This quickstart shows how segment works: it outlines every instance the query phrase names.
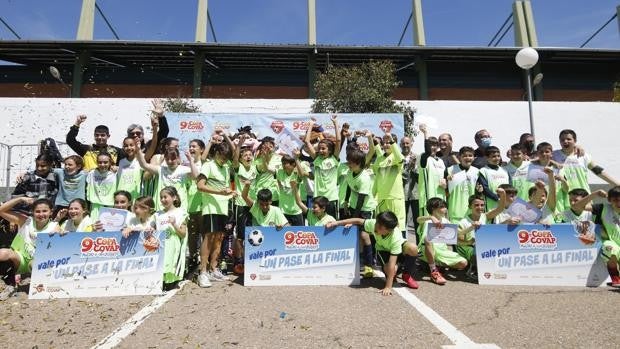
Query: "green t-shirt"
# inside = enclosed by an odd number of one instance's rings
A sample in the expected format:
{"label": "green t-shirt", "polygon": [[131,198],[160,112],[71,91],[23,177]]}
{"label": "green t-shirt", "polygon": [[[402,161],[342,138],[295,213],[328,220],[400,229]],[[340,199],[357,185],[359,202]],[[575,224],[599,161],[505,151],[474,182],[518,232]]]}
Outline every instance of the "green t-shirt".
{"label": "green t-shirt", "polygon": [[316,216],[312,210],[308,210],[307,215],[308,226],[323,226],[328,223],[330,222],[334,222],[336,221],[334,217],[326,213],[325,213],[321,219],[320,219]]}
{"label": "green t-shirt", "polygon": [[347,164],[345,163],[340,163],[338,167],[338,178],[337,182],[338,186],[338,199],[341,203],[345,201],[346,197],[347,186],[346,179],[350,170]]}
{"label": "green t-shirt", "polygon": [[290,175],[286,173],[285,169],[279,169],[276,174],[276,178],[278,182],[279,190],[280,195],[278,204],[284,214],[289,215],[297,215],[302,213],[301,208],[297,205],[294,192],[292,190],[290,183],[291,181],[300,182],[299,177],[296,171],[292,171]]}
{"label": "green t-shirt", "polygon": [[451,166],[447,169],[448,179],[448,189],[449,193],[448,200],[448,215],[450,222],[457,223],[466,216],[469,211],[469,197],[474,194],[479,170],[473,166],[471,166],[467,169],[463,169],[459,164]]}
{"label": "green t-shirt", "polygon": [[252,226],[283,226],[288,223],[286,218],[279,207],[271,206],[270,204],[269,210],[265,215],[260,208],[258,203],[254,203],[254,205],[250,209],[250,213],[252,216]]}
{"label": "green t-shirt", "polygon": [[[472,226],[474,221],[472,219],[469,214],[467,215],[458,222],[458,228],[459,230],[463,230],[467,229]],[[471,230],[473,231],[467,233],[465,236],[465,241],[466,241],[470,242],[475,240],[475,230]],[[482,224],[487,224],[487,220],[486,215],[485,213],[482,213],[478,221]],[[458,241],[459,245],[463,244],[464,245],[468,245],[461,242],[462,241]]]}
{"label": "green t-shirt", "polygon": [[443,160],[429,156],[427,159],[426,167],[422,168],[420,161],[421,157],[417,158],[418,163],[417,166],[419,170],[418,180],[419,203],[421,212],[424,211],[427,202],[430,198],[437,197],[445,200],[445,189],[440,186],[440,180],[444,178],[445,166]]}
{"label": "green t-shirt", "polygon": [[590,188],[588,178],[589,167],[592,162],[591,156],[587,153],[580,157],[575,154],[567,155],[561,150],[554,150],[551,158],[563,166],[558,173],[565,177],[568,187],[568,191],[559,190],[556,203],[556,212],[561,212],[570,209],[570,205],[568,192],[574,189],[580,188],[585,190],[590,194]]}
{"label": "green t-shirt", "polygon": [[235,199],[235,204],[238,206],[247,206],[247,205],[241,195],[243,190],[244,185],[241,182],[241,180],[246,181],[251,181],[248,195],[252,200],[256,200],[256,191],[255,182],[257,175],[255,164],[251,164],[247,170],[243,164],[239,164],[239,166],[236,170],[234,176],[235,189],[237,193],[237,197]]}
{"label": "green t-shirt", "polygon": [[365,194],[366,196],[360,211],[374,211],[377,204],[373,194],[373,182],[369,170],[363,169],[357,175],[350,171],[349,172],[346,179],[347,185],[350,189],[349,208],[354,209],[357,207],[359,194]]}
{"label": "green t-shirt", "polygon": [[[509,178],[508,174],[501,166],[496,169],[490,168],[488,165],[479,170],[479,175],[485,178],[487,182],[489,189],[495,194],[501,184],[509,184]],[[486,206],[486,210],[489,211],[497,207],[498,202],[497,201],[487,197],[485,197]]]}
{"label": "green t-shirt", "polygon": [[618,244],[620,244],[620,216],[609,203],[604,203],[603,208],[601,214],[601,219],[609,240],[616,242]]}
{"label": "green t-shirt", "polygon": [[338,200],[338,189],[337,185],[338,169],[339,162],[337,158],[333,156],[325,158],[319,155],[314,159],[314,182],[315,188],[314,193],[314,197],[320,196],[324,196],[330,201]]}
{"label": "green t-shirt", "polygon": [[[197,186],[197,182],[194,180],[192,180],[188,188],[188,213],[195,213],[202,212],[202,194],[198,191]],[[202,161],[198,160],[195,164],[198,169],[202,168]]]}
{"label": "green t-shirt", "polygon": [[[254,161],[257,170],[256,185],[255,183],[256,191],[257,192],[262,189],[269,189],[272,193],[272,201],[279,201],[279,193],[275,176],[276,171],[281,167],[281,156],[274,154],[269,161],[269,163],[265,165],[262,157],[257,157]],[[260,170],[266,168],[269,170]]]}
{"label": "green t-shirt", "polygon": [[163,209],[159,198],[161,190],[168,186],[173,186],[177,190],[181,204],[181,208],[186,211],[188,206],[187,193],[187,189],[192,181],[191,174],[191,170],[189,167],[182,165],[177,166],[173,171],[167,165],[160,165],[158,172],[157,190],[154,194],[155,207],[156,211]]}
{"label": "green t-shirt", "polygon": [[116,186],[117,178],[115,172],[109,171],[102,173],[97,169],[93,169],[88,173],[86,181],[87,187],[87,200],[92,203],[107,206],[113,206],[114,202],[114,193],[116,190]]}
{"label": "green t-shirt", "polygon": [[117,173],[117,186],[116,190],[124,190],[130,193],[134,200],[140,196],[143,171],[140,166],[136,158],[132,161],[130,161],[126,158],[122,158],[119,162]]}
{"label": "green t-shirt", "polygon": [[523,200],[528,201],[529,199],[528,191],[534,184],[527,180],[528,170],[531,161],[523,161],[519,167],[516,166],[511,162],[504,166],[504,170],[509,174],[510,179],[510,183],[517,191],[517,196]]}
{"label": "green t-shirt", "polygon": [[[230,186],[230,163],[226,162],[220,166],[216,161],[211,160],[205,162],[202,166],[199,179],[206,178],[206,185],[214,189],[222,190]],[[202,215],[211,214],[228,215],[228,204],[232,196],[228,195],[222,195],[203,192],[202,195]]]}
{"label": "green t-shirt", "polygon": [[398,145],[395,143],[391,145],[391,154],[387,155],[378,147],[377,156],[372,166],[375,176],[375,187],[378,201],[395,199],[398,200],[404,200],[403,180],[402,176],[404,165],[404,158]]}
{"label": "green t-shirt", "polygon": [[392,255],[398,255],[402,253],[402,247],[403,243],[407,241],[402,235],[401,231],[397,227],[388,234],[383,236],[375,233],[376,219],[368,219],[364,221],[363,229],[367,232],[375,237],[376,242],[375,247],[377,251],[388,251]]}

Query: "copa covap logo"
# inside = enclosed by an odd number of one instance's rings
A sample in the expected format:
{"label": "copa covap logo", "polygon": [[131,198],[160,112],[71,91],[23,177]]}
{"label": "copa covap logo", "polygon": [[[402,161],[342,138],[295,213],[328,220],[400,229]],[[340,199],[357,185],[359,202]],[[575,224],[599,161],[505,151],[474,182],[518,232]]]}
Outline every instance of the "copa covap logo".
{"label": "copa covap logo", "polygon": [[315,250],[319,249],[320,245],[320,241],[318,236],[314,232],[310,232],[298,231],[297,232],[287,231],[284,235],[284,240],[285,250]]}
{"label": "copa covap logo", "polygon": [[550,230],[533,230],[529,231],[524,229],[518,231],[517,235],[520,248],[523,249],[555,249],[557,246],[557,239],[554,235]]}
{"label": "copa covap logo", "polygon": [[120,250],[120,245],[115,237],[106,238],[102,237],[90,238],[92,237],[84,237],[81,242],[81,258],[90,257],[115,257],[121,255]]}
{"label": "copa covap logo", "polygon": [[382,122],[381,120],[379,127],[382,131],[386,133],[390,133],[393,127],[393,125],[391,121],[389,120],[383,120]]}
{"label": "copa covap logo", "polygon": [[189,120],[183,120],[179,122],[179,129],[182,131],[195,132],[199,132],[203,130],[204,129],[204,125],[201,121]]}

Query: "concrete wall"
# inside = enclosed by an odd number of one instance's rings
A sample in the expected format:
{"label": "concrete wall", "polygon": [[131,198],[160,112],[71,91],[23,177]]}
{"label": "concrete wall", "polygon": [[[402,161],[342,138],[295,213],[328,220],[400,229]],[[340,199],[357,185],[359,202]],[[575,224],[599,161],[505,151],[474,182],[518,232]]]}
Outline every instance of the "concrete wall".
{"label": "concrete wall", "polygon": [[[149,126],[150,99],[85,98],[81,99],[53,98],[0,98],[0,112],[2,124],[0,128],[0,142],[6,144],[32,144],[48,136],[64,142],[66,133],[78,114],[85,114],[89,117],[83,126],[78,139],[86,143],[92,142],[92,131],[97,124],[107,124],[111,130],[111,143],[119,146],[129,124],[136,123]],[[620,178],[620,159],[617,155],[620,150],[620,104],[604,102],[534,102],[534,110],[537,141],[547,141],[559,148],[558,134],[561,129],[572,128],[578,133],[578,142],[592,155],[594,160],[616,177]],[[435,101],[409,101],[417,109],[419,117],[436,124],[430,131],[436,135],[442,132],[449,132],[453,135],[455,150],[464,145],[474,145],[473,135],[478,129],[487,128],[493,136],[493,144],[499,146],[504,154],[506,149],[518,140],[520,133],[529,132],[528,108],[526,102]],[[305,99],[201,99],[194,102],[201,106],[203,112],[276,113],[309,113],[312,101]],[[28,167],[33,160],[22,153],[18,155],[14,154],[11,162],[13,172]],[[0,170],[0,186],[4,185],[6,169]],[[4,164],[4,148],[0,148],[0,164]],[[416,149],[421,152],[422,142],[416,142]],[[592,183],[602,183],[598,178],[592,177]]]}

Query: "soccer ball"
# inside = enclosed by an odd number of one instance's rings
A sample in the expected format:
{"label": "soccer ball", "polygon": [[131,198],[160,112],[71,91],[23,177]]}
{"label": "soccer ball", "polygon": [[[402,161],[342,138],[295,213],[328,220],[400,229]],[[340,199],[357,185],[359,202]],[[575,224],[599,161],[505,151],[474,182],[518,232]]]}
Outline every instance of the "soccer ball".
{"label": "soccer ball", "polygon": [[259,230],[254,230],[249,234],[248,238],[248,242],[253,246],[259,246],[262,244],[264,237],[263,233]]}

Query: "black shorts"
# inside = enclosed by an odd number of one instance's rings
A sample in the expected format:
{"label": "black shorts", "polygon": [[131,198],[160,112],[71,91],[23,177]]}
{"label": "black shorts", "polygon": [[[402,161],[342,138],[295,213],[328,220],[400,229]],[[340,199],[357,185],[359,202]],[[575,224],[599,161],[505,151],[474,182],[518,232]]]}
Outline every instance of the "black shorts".
{"label": "black shorts", "polygon": [[294,215],[290,215],[284,214],[285,217],[291,226],[304,226],[304,219],[302,214]]}
{"label": "black shorts", "polygon": [[236,227],[235,226],[236,232],[236,238],[240,240],[245,240],[245,230],[246,226],[251,225],[251,218],[249,210],[249,207],[245,206],[239,206],[235,205],[233,209],[234,211],[234,216]]}
{"label": "black shorts", "polygon": [[[388,262],[390,257],[392,254],[388,251],[377,251],[377,262],[380,266],[384,266]],[[403,253],[402,253],[398,255],[396,264],[403,263],[404,259],[404,257]]]}
{"label": "black shorts", "polygon": [[216,232],[224,232],[225,226],[228,222],[228,218],[226,215],[218,214],[207,214],[203,216],[203,232],[207,233]]}

